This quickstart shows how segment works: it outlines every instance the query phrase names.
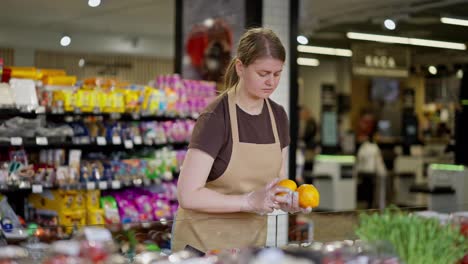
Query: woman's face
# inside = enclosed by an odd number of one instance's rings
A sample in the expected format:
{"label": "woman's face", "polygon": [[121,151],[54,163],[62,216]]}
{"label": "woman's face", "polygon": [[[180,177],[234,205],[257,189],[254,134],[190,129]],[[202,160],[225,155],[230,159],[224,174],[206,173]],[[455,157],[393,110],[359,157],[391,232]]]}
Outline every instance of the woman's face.
{"label": "woman's face", "polygon": [[244,87],[249,94],[253,97],[264,99],[269,97],[275,90],[279,84],[280,78],[284,63],[283,61],[269,57],[266,58],[258,59],[248,66],[244,66],[241,61],[238,60],[236,63],[236,69],[239,77]]}

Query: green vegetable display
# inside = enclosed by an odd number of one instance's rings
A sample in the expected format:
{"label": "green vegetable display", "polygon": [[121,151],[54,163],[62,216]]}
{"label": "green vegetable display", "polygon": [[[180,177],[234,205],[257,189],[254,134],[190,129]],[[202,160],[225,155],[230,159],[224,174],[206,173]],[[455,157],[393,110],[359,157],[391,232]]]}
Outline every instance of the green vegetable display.
{"label": "green vegetable display", "polygon": [[387,209],[381,214],[377,213],[371,214],[361,214],[360,219],[359,226],[356,232],[360,239],[371,242],[385,240],[389,241],[395,248],[401,259],[408,264],[421,264],[426,263],[439,264],[446,264],[455,263],[464,256],[468,249],[468,239],[464,238],[457,229],[450,225],[441,225],[437,219],[429,219],[409,214],[397,209]]}

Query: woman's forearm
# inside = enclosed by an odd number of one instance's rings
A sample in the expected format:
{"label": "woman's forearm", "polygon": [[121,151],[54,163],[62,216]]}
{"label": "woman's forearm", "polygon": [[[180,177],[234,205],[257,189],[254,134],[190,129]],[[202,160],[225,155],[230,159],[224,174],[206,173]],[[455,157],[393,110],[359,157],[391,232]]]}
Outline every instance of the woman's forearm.
{"label": "woman's forearm", "polygon": [[227,195],[219,193],[213,190],[208,189],[204,187],[193,191],[178,194],[179,204],[181,208],[187,209],[194,210],[202,212],[211,213],[229,213],[240,212],[243,206],[245,199],[245,195]]}

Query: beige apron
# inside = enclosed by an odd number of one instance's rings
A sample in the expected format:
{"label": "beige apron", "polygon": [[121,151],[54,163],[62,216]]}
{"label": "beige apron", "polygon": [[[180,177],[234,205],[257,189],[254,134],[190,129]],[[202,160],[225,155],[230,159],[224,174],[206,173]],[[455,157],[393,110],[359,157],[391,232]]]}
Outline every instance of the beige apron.
{"label": "beige apron", "polygon": [[[241,248],[251,246],[265,246],[267,233],[267,217],[251,213],[204,213],[183,209],[179,207],[176,218],[172,240],[172,248],[173,252],[184,249],[187,244],[203,251],[219,249]],[[264,144],[244,143],[239,141],[238,125],[234,89],[228,93],[229,111],[233,143],[231,158],[226,170],[220,177],[213,181],[207,183],[205,187],[223,194],[234,195],[244,194],[260,188],[264,186],[279,176],[282,159],[280,143],[275,119],[269,101],[265,100],[267,104],[275,141],[273,144]]]}

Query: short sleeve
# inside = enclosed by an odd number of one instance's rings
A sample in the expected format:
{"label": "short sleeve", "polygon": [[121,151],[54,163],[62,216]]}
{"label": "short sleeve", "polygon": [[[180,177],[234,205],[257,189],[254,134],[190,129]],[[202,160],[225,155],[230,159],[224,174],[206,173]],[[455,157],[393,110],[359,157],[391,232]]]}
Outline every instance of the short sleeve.
{"label": "short sleeve", "polygon": [[278,115],[277,120],[279,135],[281,145],[281,149],[282,149],[290,145],[290,137],[289,124],[289,120],[286,112],[283,107],[280,107],[280,111],[278,111]]}
{"label": "short sleeve", "polygon": [[218,155],[222,147],[225,142],[225,125],[224,119],[219,117],[214,113],[203,113],[197,120],[196,124],[192,133],[189,148],[198,149],[205,152],[215,159]]}

